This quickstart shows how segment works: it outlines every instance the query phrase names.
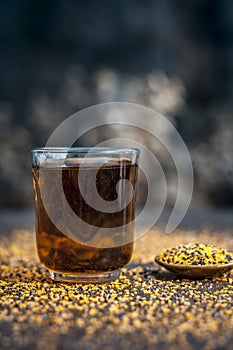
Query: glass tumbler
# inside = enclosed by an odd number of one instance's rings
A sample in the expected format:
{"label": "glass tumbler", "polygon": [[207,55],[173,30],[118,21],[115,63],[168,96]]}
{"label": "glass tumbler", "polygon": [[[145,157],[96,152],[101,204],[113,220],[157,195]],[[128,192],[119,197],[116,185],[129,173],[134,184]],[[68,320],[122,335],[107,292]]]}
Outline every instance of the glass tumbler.
{"label": "glass tumbler", "polygon": [[51,278],[56,281],[81,282],[104,282],[116,279],[119,275],[119,270],[129,262],[132,255],[134,236],[135,195],[139,157],[139,149],[115,148],[50,148],[46,147],[31,150],[35,206],[36,226],[36,240],[38,255],[41,262],[49,271]]}

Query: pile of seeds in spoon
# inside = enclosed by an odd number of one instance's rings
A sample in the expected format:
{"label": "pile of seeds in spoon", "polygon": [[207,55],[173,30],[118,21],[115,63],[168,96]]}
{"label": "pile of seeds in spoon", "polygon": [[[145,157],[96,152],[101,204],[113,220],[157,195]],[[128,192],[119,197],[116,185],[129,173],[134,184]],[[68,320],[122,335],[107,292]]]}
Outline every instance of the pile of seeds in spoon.
{"label": "pile of seeds in spoon", "polygon": [[188,244],[181,244],[173,248],[167,249],[163,249],[160,255],[160,260],[164,262],[169,264],[184,265],[193,265],[197,266],[201,265],[203,266],[221,264],[227,264],[233,262],[233,254],[225,249],[220,248],[205,244],[193,243]]}

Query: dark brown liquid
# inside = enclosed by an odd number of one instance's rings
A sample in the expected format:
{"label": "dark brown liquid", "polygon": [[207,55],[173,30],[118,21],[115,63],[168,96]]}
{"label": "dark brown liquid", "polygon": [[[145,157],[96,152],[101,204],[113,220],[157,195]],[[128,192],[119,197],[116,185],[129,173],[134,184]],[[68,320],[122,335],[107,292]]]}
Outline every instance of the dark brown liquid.
{"label": "dark brown liquid", "polygon": [[[47,166],[39,169],[34,167],[33,172],[33,176],[35,196],[36,226],[36,233],[38,253],[41,263],[52,271],[71,273],[78,272],[87,272],[92,273],[117,270],[127,264],[131,258],[133,246],[133,243],[128,240],[126,244],[115,246],[108,248],[94,247],[82,243],[85,241],[85,232],[78,232],[79,226],[76,231],[84,237],[81,243],[69,238],[60,231],[50,219],[44,207],[41,196],[41,188],[51,194],[55,210],[59,219],[62,220],[64,208],[58,194],[55,196],[58,177],[58,172],[61,168]],[[137,174],[137,166],[124,161],[123,163],[114,163],[102,166],[98,171],[96,178],[96,184],[90,180],[92,173],[96,171],[96,167],[86,167],[68,166],[62,168],[62,185],[67,201],[72,209],[82,220],[95,227],[92,232],[87,234],[92,236],[98,233],[98,227],[111,228],[120,227],[133,221],[134,217],[134,194],[130,203],[123,209],[114,213],[107,213],[99,211],[89,206],[82,197],[77,180],[79,174],[84,182],[86,191],[92,191],[94,185],[96,185],[99,195],[106,201],[112,202],[117,198],[116,185],[120,179],[125,179],[129,180],[134,188]],[[123,234],[133,239],[133,222]]]}

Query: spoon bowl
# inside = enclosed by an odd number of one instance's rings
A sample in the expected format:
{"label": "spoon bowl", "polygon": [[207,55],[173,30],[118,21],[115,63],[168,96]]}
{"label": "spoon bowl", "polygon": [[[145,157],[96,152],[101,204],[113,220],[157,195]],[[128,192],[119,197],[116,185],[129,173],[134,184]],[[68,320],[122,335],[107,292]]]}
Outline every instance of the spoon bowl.
{"label": "spoon bowl", "polygon": [[167,263],[160,260],[159,256],[156,256],[154,259],[156,263],[170,271],[182,277],[191,278],[210,278],[218,276],[230,271],[233,267],[233,262],[225,264],[207,265],[180,265]]}

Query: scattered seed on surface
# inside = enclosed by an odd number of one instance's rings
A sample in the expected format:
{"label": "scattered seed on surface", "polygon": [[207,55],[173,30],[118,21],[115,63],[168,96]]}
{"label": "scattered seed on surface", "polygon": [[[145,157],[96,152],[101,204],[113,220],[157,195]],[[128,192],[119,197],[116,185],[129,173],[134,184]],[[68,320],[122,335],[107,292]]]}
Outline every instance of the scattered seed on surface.
{"label": "scattered seed on surface", "polygon": [[[1,271],[0,288],[0,343],[2,349],[44,349],[48,350],[65,349],[82,349],[86,350],[111,349],[160,349],[172,350],[181,349],[232,349],[233,337],[233,296],[232,273],[227,275],[209,280],[189,280],[176,278],[159,268],[153,265],[154,248],[156,244],[159,251],[167,246],[167,236],[161,231],[153,231],[135,243],[134,258],[130,265],[123,268],[119,279],[111,283],[97,284],[75,284],[55,283],[48,278],[46,270],[40,265],[36,257],[33,232],[21,231],[15,232],[9,238],[3,237],[0,243]],[[229,233],[224,236],[219,233],[211,234],[211,238],[233,249],[233,237]],[[169,236],[169,242],[175,245],[180,241],[188,239],[185,231],[177,231],[175,235]],[[190,233],[188,238],[197,239],[194,233]],[[208,239],[208,232],[204,232],[202,238]]]}

